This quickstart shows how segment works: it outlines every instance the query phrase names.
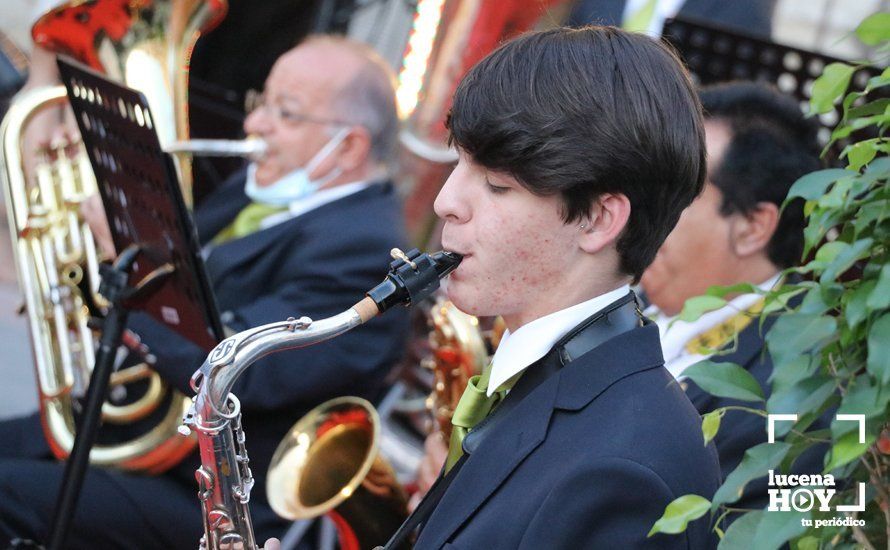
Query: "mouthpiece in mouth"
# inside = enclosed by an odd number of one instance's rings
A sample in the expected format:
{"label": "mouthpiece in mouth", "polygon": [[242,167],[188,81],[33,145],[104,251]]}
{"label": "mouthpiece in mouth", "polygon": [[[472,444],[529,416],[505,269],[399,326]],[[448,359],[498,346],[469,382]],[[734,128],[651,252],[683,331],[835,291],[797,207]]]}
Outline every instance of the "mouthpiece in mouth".
{"label": "mouthpiece in mouth", "polygon": [[390,265],[390,270],[385,280],[366,294],[375,302],[381,314],[398,303],[408,306],[424,300],[439,288],[440,279],[452,272],[460,263],[462,256],[451,252],[441,251],[430,255],[414,249],[406,254],[395,248],[392,253],[395,259]]}

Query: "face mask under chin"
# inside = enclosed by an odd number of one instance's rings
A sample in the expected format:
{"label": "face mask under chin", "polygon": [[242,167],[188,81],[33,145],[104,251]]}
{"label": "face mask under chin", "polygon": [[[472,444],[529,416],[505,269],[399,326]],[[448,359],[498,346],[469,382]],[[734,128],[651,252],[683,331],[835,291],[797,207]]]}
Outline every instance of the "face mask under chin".
{"label": "face mask under chin", "polygon": [[349,128],[341,128],[305,165],[290,172],[269,185],[261,186],[256,182],[256,163],[252,162],[248,167],[245,188],[245,192],[250,199],[257,202],[281,206],[285,206],[293,202],[309,196],[328,183],[341,175],[342,171],[338,166],[323,177],[315,180],[310,180],[309,175],[320,163],[324,161],[343,140],[349,132]]}

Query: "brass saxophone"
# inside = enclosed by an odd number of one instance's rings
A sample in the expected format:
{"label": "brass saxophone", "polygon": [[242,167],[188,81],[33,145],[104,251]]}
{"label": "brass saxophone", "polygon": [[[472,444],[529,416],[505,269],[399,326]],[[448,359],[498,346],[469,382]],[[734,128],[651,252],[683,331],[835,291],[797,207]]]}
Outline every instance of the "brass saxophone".
{"label": "brass saxophone", "polygon": [[[227,548],[257,549],[248,504],[254,480],[249,465],[238,399],[230,391],[237,378],[258,359],[271,353],[320,343],[354,328],[397,304],[410,305],[423,300],[438,288],[440,280],[457,267],[461,260],[460,255],[444,252],[429,255],[413,250],[406,255],[394,249],[390,272],[382,283],[369,291],[365,298],[346,311],[332,317],[317,321],[305,317],[273,323],[238,333],[220,343],[192,378],[192,386],[197,395],[183,421],[182,432],[197,431],[202,466],[196,471],[204,528],[199,548],[217,550]],[[331,429],[352,432],[354,442],[374,437],[368,434],[367,419],[357,412],[348,399],[337,403],[337,412],[351,418],[350,422],[330,424],[324,431],[315,426],[313,435],[323,438]],[[307,456],[313,437],[304,432],[295,434],[293,445],[287,445],[282,455]],[[299,493],[311,468],[287,477],[271,473],[269,479],[290,480],[291,486],[282,489]],[[360,485],[371,494],[378,490],[377,479],[366,479],[348,485],[333,498],[350,496]],[[359,467],[355,474],[370,470],[373,459],[355,461]],[[326,495],[314,494],[316,504]]]}

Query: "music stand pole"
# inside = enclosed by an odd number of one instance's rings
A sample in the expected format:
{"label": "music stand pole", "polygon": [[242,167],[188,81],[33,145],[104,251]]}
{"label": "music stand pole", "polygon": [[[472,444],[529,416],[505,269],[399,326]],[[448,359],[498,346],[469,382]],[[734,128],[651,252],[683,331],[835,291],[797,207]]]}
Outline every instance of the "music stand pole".
{"label": "music stand pole", "polygon": [[127,301],[144,299],[146,295],[156,290],[172,271],[169,266],[152,272],[134,288],[127,287],[130,271],[140,251],[138,246],[132,245],[122,252],[112,266],[103,265],[100,291],[111,304],[104,322],[100,343],[86,395],[86,404],[77,426],[73,447],[66,464],[52,523],[48,548],[52,550],[62,550],[78,500],[89,461],[90,450],[95,442],[101,422],[101,408],[106,398],[116,355],[127,320],[129,311],[123,304]]}

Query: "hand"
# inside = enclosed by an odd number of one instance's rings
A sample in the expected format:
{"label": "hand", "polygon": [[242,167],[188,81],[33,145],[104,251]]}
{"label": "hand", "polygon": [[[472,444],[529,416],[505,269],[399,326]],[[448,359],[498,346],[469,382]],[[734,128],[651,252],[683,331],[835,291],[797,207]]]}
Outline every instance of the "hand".
{"label": "hand", "polygon": [[[66,101],[42,109],[31,118],[24,132],[22,148],[26,174],[31,177],[35,165],[39,162],[40,152],[61,144],[79,141],[79,132],[71,109]],[[54,53],[35,45],[32,57],[29,76],[23,90],[28,90],[60,84]]]}
{"label": "hand", "polygon": [[425,453],[418,469],[417,479],[418,491],[411,498],[408,505],[409,511],[413,511],[435,482],[447,458],[448,452],[448,447],[441,432],[435,431],[426,438],[424,445]]}
{"label": "hand", "polygon": [[98,194],[93,194],[84,201],[81,205],[81,213],[92,231],[94,239],[102,255],[106,258],[112,258],[116,257],[115,249],[104,207],[102,203],[101,198]]}
{"label": "hand", "polygon": [[265,543],[262,550],[280,550],[281,546],[280,545],[280,541],[276,538],[269,538]]}

